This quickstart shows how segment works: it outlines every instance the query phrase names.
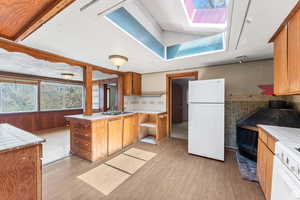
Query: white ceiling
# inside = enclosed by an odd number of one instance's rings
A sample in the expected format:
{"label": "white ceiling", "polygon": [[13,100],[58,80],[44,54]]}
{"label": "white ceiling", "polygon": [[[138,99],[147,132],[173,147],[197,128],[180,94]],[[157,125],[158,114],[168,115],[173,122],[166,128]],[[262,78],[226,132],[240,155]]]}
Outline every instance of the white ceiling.
{"label": "white ceiling", "polygon": [[224,28],[211,27],[207,26],[201,27],[191,26],[185,13],[183,0],[150,0],[152,1],[146,0],[140,0],[141,2],[156,20],[160,26],[163,30],[168,31],[189,34],[194,34],[200,36],[215,34],[224,31]]}
{"label": "white ceiling", "polygon": [[[234,57],[245,55],[251,60],[271,58],[273,54],[273,46],[267,42],[297,2],[297,0],[286,0],[282,1],[264,0],[230,0],[230,8],[232,16],[229,16],[230,25],[227,30],[227,51],[213,54],[195,56],[167,61],[160,58],[113,25],[102,16],[96,14],[120,0],[103,0],[98,2],[82,12],[78,9],[88,2],[87,0],[77,0],[62,12],[56,16],[29,37],[21,43],[32,47],[49,51],[64,56],[87,62],[108,68],[115,69],[108,60],[108,56],[112,54],[120,54],[128,57],[130,62],[121,68],[122,71],[133,71],[141,73],[181,69],[234,62],[238,61]],[[174,43],[173,38],[177,37],[176,40],[188,38],[192,38],[195,33],[187,29],[182,12],[181,0],[140,0],[141,4],[146,7],[145,12],[149,12],[149,16],[153,17],[152,21],[156,21],[160,28],[163,39],[169,43]],[[244,29],[242,29],[249,1],[251,1],[248,17],[251,23],[245,23]],[[129,0],[124,6],[134,3],[135,0]],[[207,34],[204,30],[197,33],[198,35]]]}
{"label": "white ceiling", "polygon": [[[14,52],[8,52],[4,49],[0,49],[0,71],[27,74],[47,77],[64,79],[61,73],[71,73],[74,75],[72,79],[73,80],[83,81],[83,71],[81,67],[77,66],[71,66],[64,63],[53,63],[46,61],[37,59],[30,56],[26,54]],[[105,74],[99,71],[93,71],[93,80],[101,80],[105,79],[114,78],[118,75],[113,75]]]}

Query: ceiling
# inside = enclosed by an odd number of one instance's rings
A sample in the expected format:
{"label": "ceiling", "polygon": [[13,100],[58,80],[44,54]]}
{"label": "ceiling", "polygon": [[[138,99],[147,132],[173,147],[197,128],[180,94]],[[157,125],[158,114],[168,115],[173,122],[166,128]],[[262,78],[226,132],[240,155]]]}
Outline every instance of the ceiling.
{"label": "ceiling", "polygon": [[[81,67],[77,66],[71,66],[64,63],[54,63],[34,58],[26,54],[14,52],[8,52],[4,49],[0,49],[0,71],[18,73],[47,77],[64,79],[62,73],[71,73],[74,75],[72,79],[73,80],[83,81],[83,71]],[[93,71],[93,80],[100,80],[114,78],[119,77],[116,75],[105,74],[99,71]]]}
{"label": "ceiling", "polygon": [[[174,70],[236,62],[236,57],[246,55],[249,60],[256,60],[269,58],[273,58],[273,46],[267,42],[298,1],[296,0],[275,1],[265,0],[229,0],[229,7],[228,26],[226,30],[226,51],[212,54],[194,56],[166,61],[156,55],[125,33],[105,19],[104,15],[96,15],[101,11],[120,1],[116,0],[105,0],[99,1],[88,8],[81,12],[80,8],[88,2],[85,0],[77,0],[57,15],[24,40],[22,44],[54,53],[64,56],[112,69],[117,69],[108,61],[108,56],[114,54],[119,54],[129,57],[129,62],[125,66],[121,67],[121,71],[133,71],[141,73]],[[217,32],[218,30],[201,29],[201,27],[189,27],[184,16],[181,0],[128,0],[123,6],[130,9],[136,3],[142,12],[132,14],[141,17],[137,18],[158,40],[162,41],[166,44],[181,42],[200,37]],[[143,13],[146,17],[142,16]]]}

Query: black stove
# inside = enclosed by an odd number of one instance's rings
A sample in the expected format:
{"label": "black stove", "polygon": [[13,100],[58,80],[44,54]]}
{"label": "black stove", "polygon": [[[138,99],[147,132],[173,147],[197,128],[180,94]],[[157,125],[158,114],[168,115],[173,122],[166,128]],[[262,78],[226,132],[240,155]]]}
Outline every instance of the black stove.
{"label": "black stove", "polygon": [[237,121],[237,142],[238,148],[240,153],[245,156],[252,160],[257,160],[257,151],[258,131],[257,126],[258,124],[279,126],[286,127],[300,128],[300,116],[298,112],[288,107],[287,102],[283,101],[269,101],[269,107],[260,109],[244,117]]}

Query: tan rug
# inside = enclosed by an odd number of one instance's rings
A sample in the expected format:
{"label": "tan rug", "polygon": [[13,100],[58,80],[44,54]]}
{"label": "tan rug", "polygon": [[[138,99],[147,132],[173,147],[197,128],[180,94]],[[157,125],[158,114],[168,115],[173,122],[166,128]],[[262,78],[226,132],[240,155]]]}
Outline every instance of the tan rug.
{"label": "tan rug", "polygon": [[137,158],[147,161],[151,160],[151,159],[157,155],[156,153],[150,152],[135,148],[132,148],[127,151],[123,153],[125,154],[136,158]]}
{"label": "tan rug", "polygon": [[109,194],[127,179],[131,176],[130,175],[119,170],[113,168],[104,164],[101,165],[91,170],[86,173],[79,176],[78,178],[96,189],[105,195]]}
{"label": "tan rug", "polygon": [[120,155],[106,162],[106,164],[107,164],[114,167],[129,173],[132,174],[133,174],[139,169],[147,162],[124,154],[120,154]]}
{"label": "tan rug", "polygon": [[134,174],[138,170],[149,160],[156,156],[156,153],[154,153],[135,148],[131,148],[131,149],[120,155],[95,168],[77,177],[78,178],[96,189],[105,195],[109,194],[126,180],[130,177],[130,174]]}

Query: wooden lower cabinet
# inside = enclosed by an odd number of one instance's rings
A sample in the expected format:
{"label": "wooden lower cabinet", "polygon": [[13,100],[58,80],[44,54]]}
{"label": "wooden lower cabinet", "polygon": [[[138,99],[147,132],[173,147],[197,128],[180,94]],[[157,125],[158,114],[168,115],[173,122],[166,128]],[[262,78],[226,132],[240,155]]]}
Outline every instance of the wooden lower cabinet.
{"label": "wooden lower cabinet", "polygon": [[41,182],[42,178],[41,161],[41,145],[36,145],[34,146],[5,152],[0,154],[1,167],[0,170],[0,178],[1,182],[0,187],[0,199],[7,200],[41,200]]}
{"label": "wooden lower cabinet", "polygon": [[72,154],[91,161],[95,161],[107,156],[107,135],[106,120],[101,120],[93,121],[78,119],[69,119],[70,124],[71,142],[71,150]]}
{"label": "wooden lower cabinet", "polygon": [[132,115],[124,117],[123,126],[123,147],[125,147],[131,144],[132,144],[137,141],[138,137],[138,115]]}
{"label": "wooden lower cabinet", "polygon": [[259,132],[258,146],[257,163],[257,175],[259,183],[263,192],[265,196],[266,200],[271,200],[272,180],[273,168],[274,152],[274,148],[276,140],[271,136],[263,130],[260,127]]}
{"label": "wooden lower cabinet", "polygon": [[[110,155],[119,151],[123,148],[128,146],[138,141],[140,129],[139,126],[140,120],[149,120],[155,124],[156,132],[156,141],[158,142],[167,136],[167,116],[166,112],[161,114],[147,114],[143,115],[139,114],[132,114],[124,116],[114,116],[110,118],[106,118],[95,120],[91,120],[76,118],[67,117],[70,125],[71,145],[71,153],[89,161],[95,161],[100,160]],[[148,116],[144,119],[143,116]]]}
{"label": "wooden lower cabinet", "polygon": [[158,142],[167,137],[167,114],[161,114],[157,115],[157,125],[156,130],[157,128],[156,133],[156,141]]}
{"label": "wooden lower cabinet", "polygon": [[108,120],[108,155],[110,155],[122,149],[123,131],[123,122],[121,116],[120,118],[116,118]]}

